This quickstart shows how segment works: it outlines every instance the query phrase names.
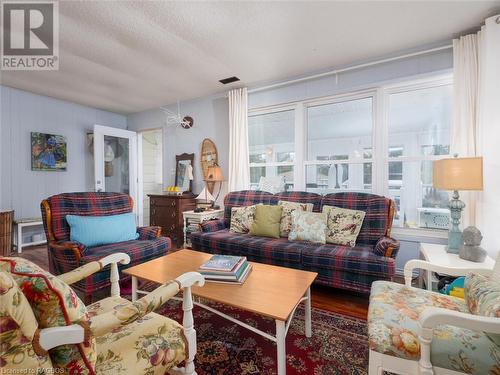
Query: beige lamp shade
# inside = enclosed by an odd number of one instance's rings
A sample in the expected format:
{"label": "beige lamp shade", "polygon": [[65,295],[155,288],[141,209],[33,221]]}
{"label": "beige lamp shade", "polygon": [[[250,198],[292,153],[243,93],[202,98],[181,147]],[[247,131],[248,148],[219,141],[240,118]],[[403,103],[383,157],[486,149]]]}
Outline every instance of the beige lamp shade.
{"label": "beige lamp shade", "polygon": [[469,190],[474,190],[479,191],[483,190],[483,161],[482,157],[472,157],[468,158],[451,158],[434,161],[433,166],[433,185],[436,189],[458,191]]}
{"label": "beige lamp shade", "polygon": [[205,181],[210,182],[220,182],[224,181],[224,179],[221,168],[217,165],[213,166],[208,167],[207,176],[205,180]]}

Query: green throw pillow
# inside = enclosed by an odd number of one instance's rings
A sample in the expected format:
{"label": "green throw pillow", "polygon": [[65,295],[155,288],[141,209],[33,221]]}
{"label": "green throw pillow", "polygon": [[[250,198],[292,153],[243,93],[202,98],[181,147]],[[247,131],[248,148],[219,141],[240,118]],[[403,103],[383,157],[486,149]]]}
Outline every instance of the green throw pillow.
{"label": "green throw pillow", "polygon": [[256,236],[279,238],[280,236],[280,224],[282,212],[282,207],[274,205],[257,205],[255,212],[255,218],[250,230],[250,234]]}

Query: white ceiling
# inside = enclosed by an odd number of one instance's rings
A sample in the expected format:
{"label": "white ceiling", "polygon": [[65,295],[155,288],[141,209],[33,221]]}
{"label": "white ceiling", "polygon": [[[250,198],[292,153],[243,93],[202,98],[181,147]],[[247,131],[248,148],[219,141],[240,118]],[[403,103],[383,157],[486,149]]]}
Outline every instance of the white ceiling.
{"label": "white ceiling", "polygon": [[1,79],[2,84],[95,107],[123,113],[131,113],[225,90],[217,80],[235,75],[243,81],[237,85],[248,85],[275,80],[388,55],[400,51],[449,40],[465,30],[478,27],[484,19],[500,8],[500,1],[484,2],[480,1],[434,2],[421,1],[283,2],[256,2],[112,1],[60,1],[60,71],[43,72],[3,71]]}

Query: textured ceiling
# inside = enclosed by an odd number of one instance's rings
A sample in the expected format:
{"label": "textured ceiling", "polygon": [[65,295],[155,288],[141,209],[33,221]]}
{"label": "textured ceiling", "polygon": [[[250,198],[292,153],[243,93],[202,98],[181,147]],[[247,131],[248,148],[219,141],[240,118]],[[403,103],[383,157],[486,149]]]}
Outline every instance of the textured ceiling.
{"label": "textured ceiling", "polygon": [[[233,86],[256,84],[388,55],[400,51],[445,41],[468,29],[478,27],[483,19],[499,9],[500,1],[484,2],[477,1],[441,2],[376,2],[243,2],[119,1],[60,1],[60,70],[45,72],[3,71],[0,79],[2,84],[95,107],[123,113],[131,113],[186,99],[202,96],[221,91]],[[223,87],[217,80],[236,74],[243,82]]]}

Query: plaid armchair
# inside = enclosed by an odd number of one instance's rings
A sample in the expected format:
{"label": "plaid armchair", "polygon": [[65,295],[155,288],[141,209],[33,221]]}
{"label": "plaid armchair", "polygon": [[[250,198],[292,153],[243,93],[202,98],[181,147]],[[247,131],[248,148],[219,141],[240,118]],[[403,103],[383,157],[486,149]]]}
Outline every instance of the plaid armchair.
{"label": "plaid armchair", "polygon": [[[130,264],[120,267],[120,271],[131,266],[165,255],[171,247],[171,242],[169,238],[160,236],[161,227],[138,227],[139,238],[135,240],[93,247],[86,247],[80,243],[70,241],[70,228],[66,220],[68,214],[87,216],[105,216],[132,212],[133,204],[132,198],[126,194],[105,192],[83,192],[81,193],[65,193],[52,196],[42,201],[41,206],[44,227],[48,242],[48,255],[50,272],[59,275],[70,271],[111,254],[122,252],[130,256],[131,260]],[[74,284],[73,288],[83,294],[88,303],[91,299],[91,294],[110,287],[109,270],[102,270]],[[125,281],[130,278],[120,273],[120,281]]]}

